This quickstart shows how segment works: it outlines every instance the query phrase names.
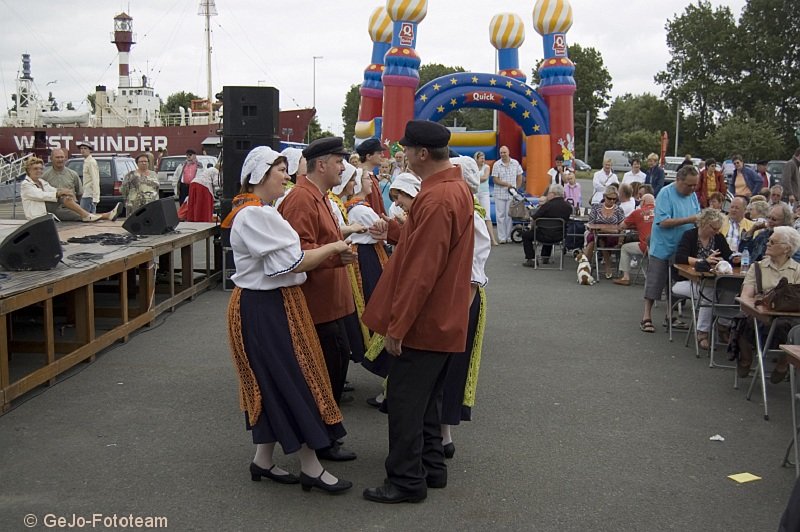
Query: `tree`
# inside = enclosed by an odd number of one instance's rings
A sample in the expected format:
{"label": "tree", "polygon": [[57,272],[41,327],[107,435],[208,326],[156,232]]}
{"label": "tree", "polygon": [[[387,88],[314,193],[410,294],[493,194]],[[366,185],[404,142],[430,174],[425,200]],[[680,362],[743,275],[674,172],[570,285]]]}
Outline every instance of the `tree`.
{"label": "tree", "polygon": [[713,10],[709,0],[702,0],[687,6],[683,13],[668,21],[666,25],[668,46],[671,58],[667,64],[667,69],[655,75],[655,82],[663,87],[663,95],[667,100],[678,103],[697,118],[697,131],[685,131],[685,138],[693,137],[701,139],[714,130],[714,122],[725,117],[734,93],[739,90],[737,83],[739,76],[740,52],[735,43],[736,24],[730,8],[724,5]]}
{"label": "tree", "polygon": [[191,92],[180,91],[172,94],[168,97],[166,102],[162,108],[162,114],[178,113],[180,106],[188,110],[191,106],[191,101],[194,100],[200,99],[200,97]]}
{"label": "tree", "polygon": [[92,114],[96,113],[96,94],[94,93],[90,93],[92,94],[88,94],[86,99],[89,103]]}
{"label": "tree", "polygon": [[761,159],[779,159],[783,153],[783,143],[779,132],[776,126],[770,122],[759,121],[753,118],[736,116],[729,119],[723,123],[701,143],[705,154],[724,160],[734,153],[741,154],[745,160],[750,161]]}
{"label": "tree", "polygon": [[311,120],[309,124],[308,129],[306,133],[307,142],[311,142],[319,138],[328,137],[334,136],[334,134],[327,130],[322,130],[321,126],[319,123],[318,119],[315,115]]}
{"label": "tree", "polygon": [[[569,46],[569,56],[575,65],[574,78],[577,86],[573,104],[574,114],[575,152],[580,158],[584,151],[586,128],[586,112],[589,111],[591,120],[596,121],[599,114],[608,107],[612,85],[611,76],[604,63],[601,53],[593,47],[584,47],[576,43]],[[534,69],[532,79],[535,84],[540,82],[538,70]]]}
{"label": "tree", "polygon": [[358,115],[360,102],[360,92],[359,94],[360,85],[356,84],[351,86],[345,97],[345,103],[342,109],[344,144],[352,149],[355,135],[355,125],[358,119]]}
{"label": "tree", "polygon": [[740,90],[735,93],[737,97],[732,109],[736,113],[743,111],[754,117],[767,121],[776,121],[784,144],[784,155],[793,152],[797,145],[793,136],[794,128],[800,124],[800,79],[797,75],[800,67],[800,20],[796,15],[795,3],[784,0],[748,0],[741,15],[737,34],[739,49],[757,51],[747,55],[745,64],[741,65],[742,73]]}
{"label": "tree", "polygon": [[673,122],[674,112],[665,101],[651,94],[633,95],[628,93],[613,100],[602,123],[598,126],[596,136],[597,144],[593,144],[593,162],[600,163],[599,157],[607,150],[613,150],[622,149],[640,156],[655,152],[659,154],[661,132],[674,126]]}

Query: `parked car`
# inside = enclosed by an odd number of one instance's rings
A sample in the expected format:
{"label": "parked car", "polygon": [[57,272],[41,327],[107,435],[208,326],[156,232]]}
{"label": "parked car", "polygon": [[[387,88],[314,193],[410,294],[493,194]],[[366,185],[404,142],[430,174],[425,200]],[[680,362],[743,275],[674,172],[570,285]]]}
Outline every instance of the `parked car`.
{"label": "parked car", "polygon": [[779,160],[770,160],[767,165],[767,170],[771,177],[771,185],[782,184],[782,174],[784,166],[787,161]]}
{"label": "parked car", "polygon": [[[97,206],[98,212],[107,212],[119,202],[123,202],[123,213],[124,211],[124,202],[120,192],[120,188],[125,175],[137,168],[134,158],[127,156],[105,155],[93,155],[99,167],[101,199]],[[83,158],[78,157],[67,160],[66,166],[76,172],[83,180]]]}
{"label": "parked car", "polygon": [[629,172],[632,168],[628,152],[617,150],[608,150],[604,152],[603,161],[610,159],[612,164],[612,171],[617,172]]}
{"label": "parked car", "polygon": [[591,171],[591,166],[579,159],[574,159],[574,168],[578,171]]}
{"label": "parked car", "polygon": [[[157,171],[159,182],[159,193],[161,197],[165,197],[175,195],[175,183],[173,180],[174,173],[178,166],[184,163],[187,160],[184,154],[179,156],[171,156],[163,157],[160,162]],[[202,165],[202,168],[206,168],[209,163],[216,166],[217,158],[212,156],[196,154],[197,162]]]}
{"label": "parked car", "polygon": [[[685,159],[685,157],[674,157],[666,156],[665,159],[664,171],[665,175],[665,183],[673,182],[677,173],[677,169]],[[692,163],[693,161],[695,167],[699,166],[701,159],[699,158],[692,158]]]}

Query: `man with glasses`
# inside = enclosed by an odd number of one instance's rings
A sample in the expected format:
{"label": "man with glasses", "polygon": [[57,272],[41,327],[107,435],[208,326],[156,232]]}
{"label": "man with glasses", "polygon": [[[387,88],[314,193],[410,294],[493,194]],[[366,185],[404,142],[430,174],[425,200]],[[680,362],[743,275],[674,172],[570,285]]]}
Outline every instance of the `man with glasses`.
{"label": "man with glasses", "polygon": [[[743,234],[740,246],[741,251],[747,249],[750,255],[751,263],[761,260],[765,255],[767,242],[772,235],[775,227],[784,226],[792,226],[793,222],[793,215],[791,209],[785,204],[779,204],[771,207],[766,222],[762,222],[754,223],[750,229]],[[800,252],[793,257],[796,260],[800,259]]]}
{"label": "man with glasses", "polygon": [[695,193],[699,180],[699,175],[695,166],[687,165],[679,170],[674,182],[662,188],[656,200],[655,216],[652,229],[644,297],[645,301],[643,317],[639,328],[644,332],[651,333],[655,332],[652,320],[652,308],[655,300],[660,299],[663,291],[667,287],[670,262],[685,231],[693,228],[700,211],[699,202]]}

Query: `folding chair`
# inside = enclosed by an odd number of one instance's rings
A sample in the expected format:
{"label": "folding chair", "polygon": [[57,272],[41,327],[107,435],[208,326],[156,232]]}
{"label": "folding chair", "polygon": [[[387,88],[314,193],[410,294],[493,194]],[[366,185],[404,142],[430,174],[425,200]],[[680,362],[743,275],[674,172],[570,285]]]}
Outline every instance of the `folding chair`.
{"label": "folding chair", "polygon": [[[795,465],[796,477],[800,477],[800,451],[796,447],[797,441],[800,434],[800,427],[797,423],[797,402],[799,398],[795,395],[792,396],[792,414],[793,424],[795,431],[787,447],[782,466]],[[788,334],[786,344],[795,345],[800,345],[800,325],[792,327]],[[790,368],[793,392],[796,392],[796,369]],[[795,460],[793,463],[789,458],[790,454],[793,447],[795,447]]]}
{"label": "folding chair", "polygon": [[645,250],[643,256],[639,260],[639,265],[637,271],[631,280],[631,284],[636,284],[640,275],[646,280],[646,270],[647,263],[649,259],[649,248]]}
{"label": "folding chair", "polygon": [[[545,244],[553,246],[552,258],[557,248],[559,257],[559,270],[563,270],[563,260],[566,247],[566,226],[565,221],[561,218],[537,218],[532,220],[533,236],[533,244],[538,248],[540,244]],[[555,233],[557,230],[560,235],[560,241],[553,242],[539,240],[542,236],[541,232],[550,232]],[[539,263],[542,257],[541,253],[537,251],[534,263],[534,269],[540,268]]]}
{"label": "folding chair", "polygon": [[[668,298],[667,314],[669,342],[673,342],[673,320],[672,315],[674,307],[679,307],[689,299],[685,297],[673,294],[672,288],[676,282],[673,279],[673,274],[674,256],[669,259],[668,277],[667,300]],[[687,339],[693,328],[693,322],[687,333]]]}
{"label": "folding chair", "polygon": [[[711,303],[712,321],[711,325],[710,346],[710,356],[709,367],[712,368],[716,367],[736,369],[736,365],[731,365],[717,364],[715,361],[715,354],[717,342],[717,329],[720,319],[732,319],[736,317],[740,314],[740,306],[734,299],[740,294],[743,282],[742,276],[719,275],[715,277],[714,288],[714,298]],[[734,379],[738,378],[737,374]]]}

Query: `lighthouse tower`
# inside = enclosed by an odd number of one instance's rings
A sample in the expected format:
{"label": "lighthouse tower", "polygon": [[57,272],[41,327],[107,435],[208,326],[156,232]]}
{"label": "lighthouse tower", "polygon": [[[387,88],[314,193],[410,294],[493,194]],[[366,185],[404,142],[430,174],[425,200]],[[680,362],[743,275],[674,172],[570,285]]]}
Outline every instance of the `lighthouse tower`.
{"label": "lighthouse tower", "polygon": [[114,31],[111,36],[113,45],[115,44],[119,54],[119,88],[126,88],[130,87],[129,67],[129,54],[133,44],[135,44],[132,28],[132,17],[123,12],[114,17]]}

